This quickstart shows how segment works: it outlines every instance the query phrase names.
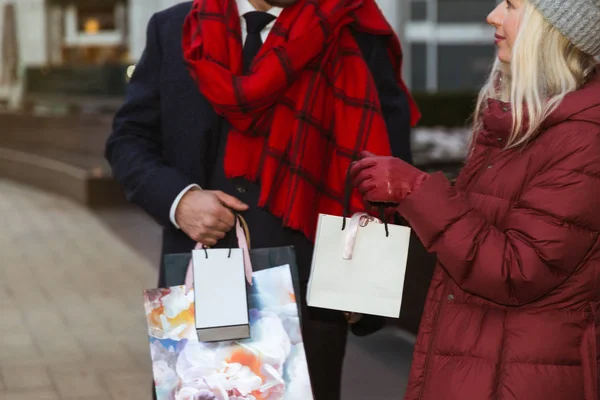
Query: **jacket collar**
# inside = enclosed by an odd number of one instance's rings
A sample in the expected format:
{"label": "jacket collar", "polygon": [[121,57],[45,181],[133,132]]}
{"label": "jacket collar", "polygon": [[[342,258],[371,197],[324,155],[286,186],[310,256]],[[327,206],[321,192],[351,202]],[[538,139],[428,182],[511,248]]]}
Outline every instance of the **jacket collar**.
{"label": "jacket collar", "polygon": [[566,95],[563,101],[557,109],[548,117],[544,123],[544,128],[548,128],[552,126],[568,120],[573,121],[585,121],[595,123],[600,125],[600,65],[599,65],[588,82],[580,89]]}
{"label": "jacket collar", "polygon": [[[585,121],[595,123],[600,125],[600,66],[598,66],[594,72],[590,80],[580,89],[566,95],[562,102],[554,112],[549,115],[542,125],[543,130],[566,121]],[[483,112],[482,121],[484,130],[478,135],[477,142],[489,146],[500,147],[504,147],[509,137],[512,130],[512,125],[513,113],[509,103],[493,99],[489,99],[486,107]]]}

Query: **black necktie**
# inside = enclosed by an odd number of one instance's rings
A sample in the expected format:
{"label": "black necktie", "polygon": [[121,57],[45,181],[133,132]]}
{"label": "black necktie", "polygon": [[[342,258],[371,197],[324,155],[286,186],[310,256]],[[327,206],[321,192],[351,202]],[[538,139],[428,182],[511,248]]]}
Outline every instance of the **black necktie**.
{"label": "black necktie", "polygon": [[263,43],[261,37],[260,32],[270,23],[276,18],[274,15],[264,12],[254,11],[243,14],[246,21],[247,31],[247,35],[243,51],[244,69],[244,73],[248,72],[250,65]]}

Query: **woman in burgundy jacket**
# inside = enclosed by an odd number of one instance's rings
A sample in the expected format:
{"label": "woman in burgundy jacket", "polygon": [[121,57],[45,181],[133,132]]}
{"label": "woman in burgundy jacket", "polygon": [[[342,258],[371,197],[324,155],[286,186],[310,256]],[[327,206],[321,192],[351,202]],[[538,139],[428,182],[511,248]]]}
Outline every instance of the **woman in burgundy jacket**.
{"label": "woman in burgundy jacket", "polygon": [[430,288],[415,349],[406,399],[435,400],[509,400],[599,400],[600,306],[600,71],[592,56],[600,54],[600,2],[596,0],[505,0],[488,17],[488,23],[495,27],[498,57],[487,84],[482,89],[474,116],[473,146],[464,168],[453,187],[441,172],[429,175],[396,158],[365,154],[350,170],[355,185],[369,203],[394,203],[430,252],[436,252],[439,261]]}

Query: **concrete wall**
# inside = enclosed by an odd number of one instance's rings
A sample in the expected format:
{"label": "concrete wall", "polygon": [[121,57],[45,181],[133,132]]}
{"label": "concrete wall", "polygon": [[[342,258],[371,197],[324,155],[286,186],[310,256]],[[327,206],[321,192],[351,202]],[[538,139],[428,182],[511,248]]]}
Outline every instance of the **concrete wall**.
{"label": "concrete wall", "polygon": [[129,0],[130,5],[129,12],[129,41],[130,57],[132,62],[137,61],[141,55],[145,46],[146,38],[146,30],[148,21],[154,13],[172,6],[176,4],[184,2],[179,0]]}
{"label": "concrete wall", "polygon": [[[48,61],[47,30],[47,16],[45,4],[45,0],[0,0],[0,32],[2,32],[2,24],[4,17],[4,6],[11,3],[16,5],[15,9],[16,19],[16,33],[20,63],[21,67],[26,65],[37,66],[45,65]],[[13,108],[19,105],[22,94],[23,86],[20,82],[14,85],[0,85],[0,101],[8,101],[9,107]],[[0,46],[2,46],[2,40],[0,40]]]}
{"label": "concrete wall", "polygon": [[397,34],[399,34],[401,29],[400,10],[402,6],[400,3],[407,0],[376,0],[380,8]]}
{"label": "concrete wall", "polygon": [[39,66],[46,64],[48,58],[46,37],[47,27],[47,17],[45,5],[45,0],[0,0],[0,23],[2,25],[4,5],[8,3],[12,3],[16,4],[16,12],[17,38],[19,46],[19,54],[22,64]]}

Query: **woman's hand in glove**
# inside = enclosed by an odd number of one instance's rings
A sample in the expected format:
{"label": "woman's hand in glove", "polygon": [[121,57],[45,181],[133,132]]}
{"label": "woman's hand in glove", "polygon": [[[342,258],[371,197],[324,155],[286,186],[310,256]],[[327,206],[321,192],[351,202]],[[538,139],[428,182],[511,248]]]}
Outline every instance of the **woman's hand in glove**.
{"label": "woman's hand in glove", "polygon": [[377,156],[368,152],[362,152],[360,160],[352,164],[350,168],[350,173],[353,186],[357,188],[362,195],[364,200],[372,204],[378,204],[397,205],[409,195],[420,187],[421,184],[427,179],[429,175],[398,158],[386,156]]}

